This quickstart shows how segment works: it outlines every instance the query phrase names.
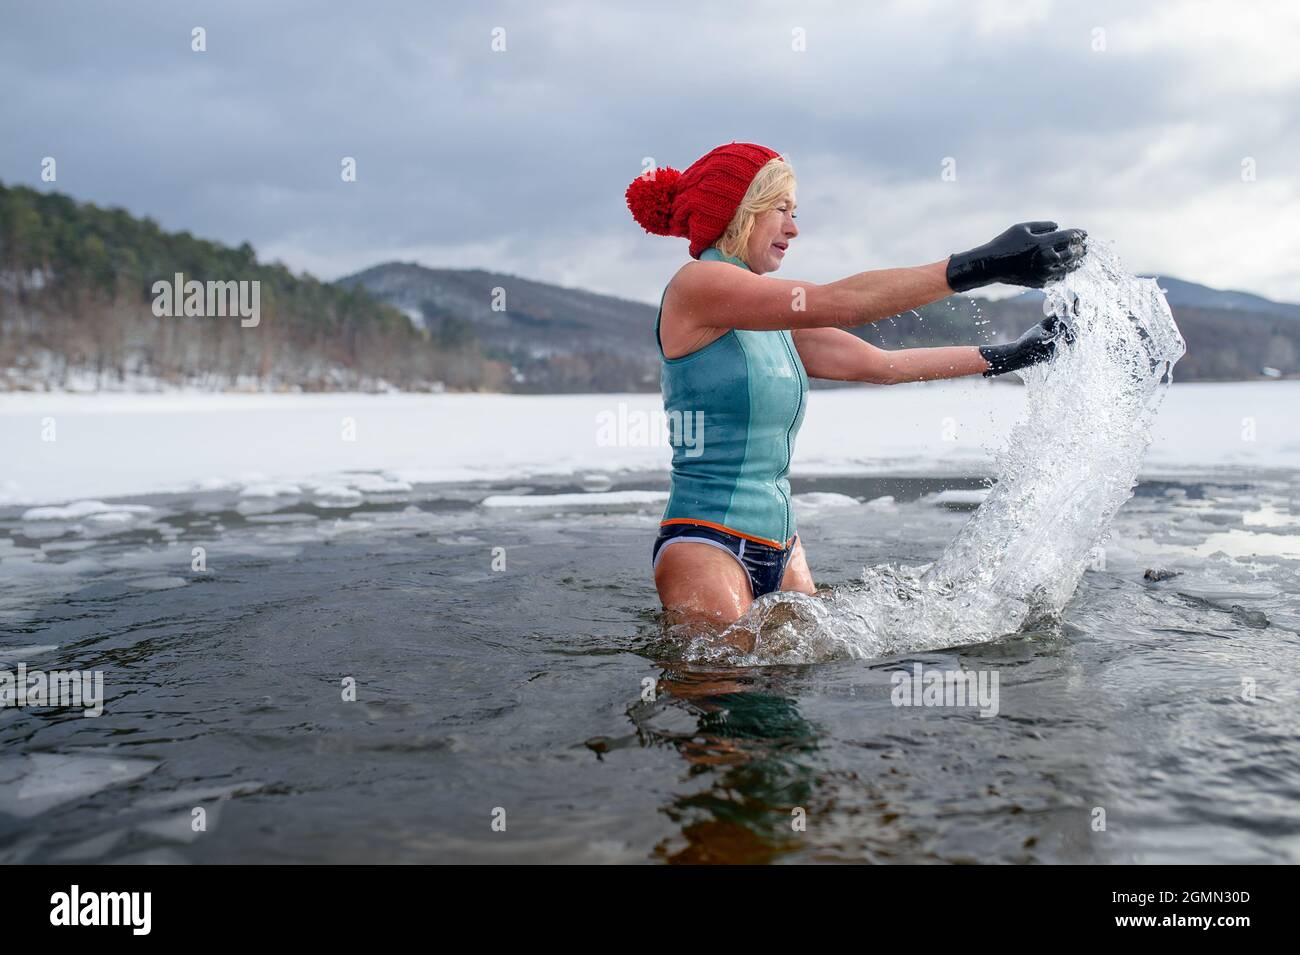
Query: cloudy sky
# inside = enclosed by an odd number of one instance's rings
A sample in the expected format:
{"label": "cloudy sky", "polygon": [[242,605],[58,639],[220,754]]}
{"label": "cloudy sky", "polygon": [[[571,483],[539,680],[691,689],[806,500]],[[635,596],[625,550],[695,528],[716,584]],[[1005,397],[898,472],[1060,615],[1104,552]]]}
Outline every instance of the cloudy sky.
{"label": "cloudy sky", "polygon": [[[0,0],[0,181],[60,191],[227,243],[250,240],[261,255],[330,280],[385,260],[490,269],[652,302],[687,255],[686,240],[645,235],[631,219],[622,194],[646,158],[681,169],[719,143],[753,140],[787,154],[798,175],[801,229],[780,274],[820,282],[868,269],[931,262],[986,240],[1016,220],[1050,218],[1113,241],[1129,268],[1300,302],[1300,5],[1293,2],[1153,3],[1018,0],[859,2],[450,2],[319,3],[306,0],[185,2]],[[40,182],[41,161],[57,160],[57,183]],[[340,162],[355,156],[358,181],[342,182]],[[190,49],[194,27],[206,30],[206,53]],[[491,49],[496,29],[504,30],[505,51]],[[956,181],[940,176],[950,156]]]}

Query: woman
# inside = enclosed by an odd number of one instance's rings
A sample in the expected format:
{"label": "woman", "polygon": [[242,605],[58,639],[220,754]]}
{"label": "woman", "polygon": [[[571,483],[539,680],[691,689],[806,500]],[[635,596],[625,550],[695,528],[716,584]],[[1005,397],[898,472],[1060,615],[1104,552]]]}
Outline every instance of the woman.
{"label": "woman", "polygon": [[778,269],[797,230],[794,173],[775,151],[756,144],[733,142],[716,148],[683,171],[663,167],[634,180],[625,194],[634,219],[650,233],[689,238],[692,259],[673,276],[663,294],[655,329],[662,361],[661,383],[673,449],[671,491],[652,553],[656,585],[664,608],[679,619],[723,627],[743,615],[755,598],[777,590],[816,593],[791,510],[787,473],[806,403],[809,377],[885,384],[1011,371],[1048,358],[1055,347],[1056,321],[1049,317],[1011,344],[881,350],[843,329],[879,320],[994,281],[1037,288],[1078,266],[1087,233],[1046,222],[1019,223],[983,246],[925,266],[862,272],[824,285],[764,277]]}

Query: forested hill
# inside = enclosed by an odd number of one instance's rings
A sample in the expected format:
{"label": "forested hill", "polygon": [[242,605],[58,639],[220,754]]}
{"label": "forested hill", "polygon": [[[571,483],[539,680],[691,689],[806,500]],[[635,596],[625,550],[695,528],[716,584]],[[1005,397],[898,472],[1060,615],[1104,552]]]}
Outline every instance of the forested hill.
{"label": "forested hill", "polygon": [[539,393],[562,392],[606,392],[658,390],[659,365],[654,333],[656,309],[646,304],[481,269],[434,269],[411,263],[388,263],[338,280],[341,286],[363,288],[376,297],[403,310],[413,322],[429,330],[438,341],[478,340],[487,352],[512,366],[512,390]]}
{"label": "forested hill", "polygon": [[[116,387],[165,383],[213,388],[326,390],[393,387],[411,389],[503,389],[509,377],[508,365],[485,358],[476,342],[439,343],[400,312],[359,289],[327,284],[305,274],[296,276],[282,265],[260,263],[247,243],[234,248],[194,237],[187,232],[167,233],[151,220],[134,217],[122,209],[105,209],[58,194],[0,184],[0,388]],[[228,315],[155,315],[154,283],[172,281],[178,272],[186,282],[257,283],[259,314],[256,324]]]}
{"label": "forested hill", "polygon": [[[155,222],[52,193],[0,185],[0,389],[151,389],[165,384],[241,390],[479,390],[541,393],[656,391],[660,367],[654,337],[655,306],[478,269],[434,269],[411,263],[384,263],[332,284],[258,260],[247,242],[236,248],[161,229]],[[1300,377],[1300,306],[1161,278],[1189,349],[1174,373],[1178,381]],[[887,349],[1010,340],[1041,317],[1041,294],[1029,293],[997,302],[958,296],[853,331],[862,338]],[[176,274],[197,283],[258,283],[259,318],[255,323],[212,308],[211,295],[189,316],[177,295],[174,309],[160,308],[155,283],[172,283]]]}

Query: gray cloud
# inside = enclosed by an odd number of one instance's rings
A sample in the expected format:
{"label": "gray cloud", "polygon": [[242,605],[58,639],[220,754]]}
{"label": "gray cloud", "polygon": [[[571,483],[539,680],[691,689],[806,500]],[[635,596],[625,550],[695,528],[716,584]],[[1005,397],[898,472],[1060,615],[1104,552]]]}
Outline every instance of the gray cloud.
{"label": "gray cloud", "polygon": [[[653,301],[686,255],[686,241],[647,236],[630,220],[622,196],[645,156],[682,169],[710,147],[735,139],[761,142],[791,155],[800,177],[800,235],[782,272],[821,282],[864,269],[930,261],[982,241],[1016,219],[1050,217],[1114,240],[1130,267],[1300,300],[1297,151],[1300,19],[1286,4],[1231,5],[1017,2],[826,4],[556,3],[262,4],[34,4],[7,8],[0,33],[1,179],[36,186],[42,156],[59,160],[58,190],[226,242],[251,241],[261,253],[330,279],[388,258],[493,269]],[[359,182],[340,182],[341,157],[357,157]],[[189,50],[193,26],[207,29],[208,52]],[[1241,182],[1242,157],[1258,162],[1258,182]],[[957,182],[940,182],[940,161],[956,158]],[[494,27],[506,30],[507,53],[489,49]],[[807,51],[792,50],[794,29],[805,31]],[[1092,49],[1097,28],[1105,30],[1106,51]]]}

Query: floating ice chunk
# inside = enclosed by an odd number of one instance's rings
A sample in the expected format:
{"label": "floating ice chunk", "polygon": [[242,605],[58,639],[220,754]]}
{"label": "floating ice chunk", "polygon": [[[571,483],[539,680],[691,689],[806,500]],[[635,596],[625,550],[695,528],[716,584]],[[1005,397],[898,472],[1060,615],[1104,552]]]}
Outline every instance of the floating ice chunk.
{"label": "floating ice chunk", "polygon": [[137,800],[131,807],[137,809],[168,809],[180,806],[191,807],[210,801],[228,799],[235,796],[255,792],[263,788],[265,784],[258,781],[248,781],[221,786],[177,790],[173,792],[151,795]]}
{"label": "floating ice chunk", "polygon": [[183,578],[175,576],[155,576],[128,581],[127,585],[132,588],[144,590],[163,590],[179,588],[187,585],[188,581]]}
{"label": "floating ice chunk", "polygon": [[860,503],[857,499],[847,495],[829,492],[808,492],[794,496],[794,503],[802,507],[814,509],[837,507],[856,507]]}
{"label": "floating ice chunk", "polygon": [[22,521],[66,521],[79,520],[94,515],[100,520],[112,519],[107,515],[117,515],[121,519],[131,519],[131,515],[144,515],[152,513],[154,509],[146,505],[109,504],[96,500],[82,500],[59,506],[38,507],[29,509],[22,514]]}
{"label": "floating ice chunk", "polygon": [[156,763],[144,760],[94,756],[72,756],[49,753],[34,753],[25,756],[0,760],[0,812],[20,818],[31,818],[59,805],[88,796],[108,788],[146,776],[156,768]]}
{"label": "floating ice chunk", "polygon": [[412,485],[405,481],[374,474],[347,475],[348,482],[359,491],[366,493],[397,493],[408,492],[412,490]]}
{"label": "floating ice chunk", "polygon": [[928,497],[929,502],[937,505],[950,506],[954,505],[961,506],[979,505],[984,502],[990,492],[988,488],[982,489],[946,489]]}
{"label": "floating ice chunk", "polygon": [[591,507],[650,504],[667,501],[668,492],[626,490],[616,492],[594,493],[569,493],[546,495],[491,495],[480,502],[483,507],[496,508],[524,508]]}
{"label": "floating ice chunk", "polygon": [[100,525],[124,525],[134,522],[137,518],[137,514],[120,511],[109,511],[90,515],[85,519],[89,523]]}
{"label": "floating ice chunk", "polygon": [[58,650],[58,645],[33,645],[24,647],[8,648],[0,648],[0,661],[12,660],[24,661],[33,657]]}
{"label": "floating ice chunk", "polygon": [[43,553],[64,553],[85,550],[99,545],[95,538],[85,540],[56,540],[43,543],[40,548]]}
{"label": "floating ice chunk", "polygon": [[313,493],[317,498],[359,500],[362,496],[360,491],[346,485],[335,484],[318,486],[314,489]]}
{"label": "floating ice chunk", "polygon": [[252,498],[286,496],[294,496],[302,493],[302,489],[296,484],[268,482],[251,484],[243,488],[240,493],[240,497],[247,498]]}

